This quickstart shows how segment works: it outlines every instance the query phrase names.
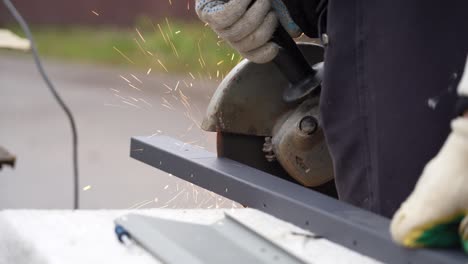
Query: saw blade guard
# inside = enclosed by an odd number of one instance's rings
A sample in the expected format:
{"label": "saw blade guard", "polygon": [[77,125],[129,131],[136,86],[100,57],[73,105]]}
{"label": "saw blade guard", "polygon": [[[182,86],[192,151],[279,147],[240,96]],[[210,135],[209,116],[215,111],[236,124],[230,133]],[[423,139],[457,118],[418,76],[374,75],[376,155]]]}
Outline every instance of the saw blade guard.
{"label": "saw blade guard", "polygon": [[[333,179],[333,166],[320,124],[319,101],[319,93],[310,94],[305,100],[287,103],[284,99],[284,90],[290,84],[274,63],[257,64],[244,60],[232,70],[222,82],[214,94],[208,107],[206,116],[202,124],[202,128],[207,131],[261,137],[265,137],[266,141],[263,150],[265,159],[271,162],[278,162],[291,177],[301,184],[308,187],[315,187],[326,183]],[[298,45],[308,62],[312,65],[318,65],[323,59],[323,47],[310,43],[299,43]]]}

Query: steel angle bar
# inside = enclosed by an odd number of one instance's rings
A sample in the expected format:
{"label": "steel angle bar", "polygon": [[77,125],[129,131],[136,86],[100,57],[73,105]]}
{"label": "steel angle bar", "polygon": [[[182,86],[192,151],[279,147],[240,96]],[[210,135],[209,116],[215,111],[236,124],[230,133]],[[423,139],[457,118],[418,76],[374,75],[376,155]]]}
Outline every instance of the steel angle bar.
{"label": "steel angle bar", "polygon": [[136,137],[131,139],[131,157],[142,162],[240,203],[246,206],[260,210],[308,230],[327,239],[350,249],[387,263],[468,263],[468,258],[461,251],[443,250],[409,250],[396,245],[391,239],[389,232],[389,220],[380,216],[326,196],[296,184],[284,180],[264,172],[228,159],[218,157],[214,154],[196,146],[190,145],[166,136]]}

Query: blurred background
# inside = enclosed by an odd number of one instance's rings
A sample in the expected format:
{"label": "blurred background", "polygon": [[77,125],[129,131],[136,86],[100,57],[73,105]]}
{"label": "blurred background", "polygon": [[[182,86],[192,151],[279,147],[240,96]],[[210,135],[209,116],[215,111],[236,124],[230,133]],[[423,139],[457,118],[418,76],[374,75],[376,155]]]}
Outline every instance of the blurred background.
{"label": "blurred background", "polygon": [[[215,135],[202,131],[199,127],[212,94],[220,81],[241,58],[196,18],[193,8],[194,0],[84,0],[76,1],[44,0],[40,1],[14,0],[15,4],[31,27],[47,71],[76,118],[79,136],[80,192],[81,208],[199,208],[232,207],[236,204],[129,158],[131,136],[143,136],[168,135],[212,151],[215,147]],[[73,203],[71,132],[67,120],[38,74],[29,52],[0,50],[0,145],[17,157],[16,168],[4,167],[0,172],[0,209],[13,208],[71,208]],[[25,36],[3,6],[0,10],[0,28],[6,28],[20,35]]]}

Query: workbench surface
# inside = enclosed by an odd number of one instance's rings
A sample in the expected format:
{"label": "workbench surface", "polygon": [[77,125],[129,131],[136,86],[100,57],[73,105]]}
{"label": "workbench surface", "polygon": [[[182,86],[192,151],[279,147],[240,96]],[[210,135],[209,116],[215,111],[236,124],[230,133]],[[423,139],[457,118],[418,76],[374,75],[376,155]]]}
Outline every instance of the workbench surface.
{"label": "workbench surface", "polygon": [[160,263],[142,249],[136,246],[126,247],[118,242],[114,233],[114,219],[127,213],[134,213],[194,223],[209,224],[223,218],[225,210],[241,221],[292,252],[311,263],[350,263],[369,264],[378,262],[368,257],[352,251],[324,239],[312,239],[298,234],[308,234],[304,230],[256,210],[250,209],[222,210],[209,210],[152,209],[153,210],[124,210],[71,211],[11,210],[0,211],[0,264],[14,263],[19,264],[61,264],[66,263],[95,264],[110,263],[114,264],[125,263],[139,264],[154,263]]}

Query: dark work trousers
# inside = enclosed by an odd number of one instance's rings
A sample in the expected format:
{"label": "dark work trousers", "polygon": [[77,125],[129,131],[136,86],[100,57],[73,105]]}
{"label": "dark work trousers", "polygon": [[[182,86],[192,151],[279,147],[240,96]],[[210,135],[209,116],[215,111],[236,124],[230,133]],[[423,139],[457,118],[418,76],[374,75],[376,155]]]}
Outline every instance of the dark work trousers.
{"label": "dark work trousers", "polygon": [[341,200],[386,216],[390,218],[413,189],[426,163],[436,155],[450,132],[450,121],[454,116],[455,94],[450,92],[455,88],[462,73],[468,50],[468,0],[433,1],[429,0],[377,0],[373,1],[355,0],[330,0],[328,9],[327,30],[329,41],[326,49],[325,72],[321,102],[322,119],[326,136],[334,162],[337,188]]}

